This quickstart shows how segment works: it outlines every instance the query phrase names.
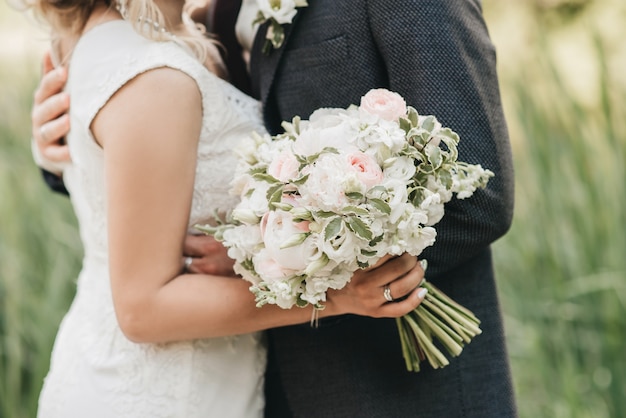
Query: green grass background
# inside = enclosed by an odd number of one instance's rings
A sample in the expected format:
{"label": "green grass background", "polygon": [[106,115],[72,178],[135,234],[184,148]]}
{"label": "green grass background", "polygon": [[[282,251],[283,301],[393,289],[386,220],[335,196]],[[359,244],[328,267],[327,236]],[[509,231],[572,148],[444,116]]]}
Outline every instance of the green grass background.
{"label": "green grass background", "polygon": [[[512,230],[494,246],[498,279],[520,417],[580,417],[597,418],[626,416],[626,350],[623,341],[626,336],[626,87],[625,4],[620,0],[484,0],[485,15],[498,53],[502,92],[514,150],[516,174],[516,211]],[[69,200],[50,192],[44,185],[29,153],[31,97],[39,76],[39,57],[45,45],[45,33],[0,1],[0,417],[13,418],[33,417],[56,329],[70,302],[82,252]]]}

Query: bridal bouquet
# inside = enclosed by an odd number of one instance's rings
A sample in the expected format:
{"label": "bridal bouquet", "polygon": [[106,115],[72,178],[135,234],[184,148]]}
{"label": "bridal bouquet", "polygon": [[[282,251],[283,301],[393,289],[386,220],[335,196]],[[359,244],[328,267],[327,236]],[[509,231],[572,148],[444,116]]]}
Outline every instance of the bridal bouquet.
{"label": "bridal bouquet", "polygon": [[[434,116],[423,116],[407,105],[401,95],[382,89],[375,89],[363,96],[360,105],[345,109],[327,108],[316,110],[307,122],[296,117],[291,123],[283,123],[284,133],[273,137],[253,135],[237,149],[240,162],[235,175],[232,192],[241,197],[240,203],[218,226],[203,225],[198,228],[222,241],[235,262],[235,271],[251,282],[258,306],[276,304],[283,308],[311,305],[322,310],[327,289],[342,289],[357,269],[373,265],[387,254],[400,255],[406,252],[416,256],[435,242],[436,231],[433,226],[444,216],[444,206],[455,194],[458,199],[468,198],[479,187],[484,187],[493,173],[477,165],[457,161],[458,134],[440,124]],[[426,298],[416,310],[397,320],[407,370],[419,371],[421,361],[427,359],[434,369],[450,363],[434,343],[435,338],[452,356],[459,356],[464,345],[480,332],[479,321],[471,312],[454,302],[425,280],[420,286],[429,289]]]}

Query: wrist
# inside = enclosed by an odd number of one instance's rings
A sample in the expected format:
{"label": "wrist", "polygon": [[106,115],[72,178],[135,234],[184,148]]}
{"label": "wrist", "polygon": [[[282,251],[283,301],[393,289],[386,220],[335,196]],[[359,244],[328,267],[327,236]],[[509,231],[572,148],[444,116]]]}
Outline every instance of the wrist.
{"label": "wrist", "polygon": [[341,315],[349,313],[344,307],[344,305],[337,302],[336,298],[334,296],[337,291],[332,289],[328,289],[327,294],[327,299],[324,305],[324,309],[319,311],[318,313],[320,317],[329,317]]}

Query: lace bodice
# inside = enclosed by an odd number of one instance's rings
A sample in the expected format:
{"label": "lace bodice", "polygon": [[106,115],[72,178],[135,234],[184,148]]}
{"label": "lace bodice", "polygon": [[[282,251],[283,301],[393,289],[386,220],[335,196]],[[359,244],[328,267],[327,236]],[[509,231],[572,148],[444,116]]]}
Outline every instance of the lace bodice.
{"label": "lace bodice", "polygon": [[196,418],[212,416],[240,418],[262,416],[262,384],[265,365],[265,351],[260,333],[225,338],[164,344],[134,344],[124,337],[117,324],[110,289],[108,270],[107,222],[103,150],[91,135],[90,126],[95,116],[117,90],[141,73],[164,66],[180,70],[196,80],[201,92],[203,108],[203,125],[198,146],[197,164],[189,226],[210,219],[215,212],[223,212],[233,207],[237,201],[228,192],[236,164],[232,146],[253,131],[262,132],[260,104],[208,71],[184,47],[175,42],[153,42],[136,34],[129,23],[121,20],[104,23],[90,30],[78,42],[70,64],[67,88],[72,101],[70,112],[71,132],[67,137],[73,164],[65,170],[64,177],[79,223],[85,256],[75,299],[60,328],[52,355],[51,368],[41,395],[39,417],[85,417],[143,417]]}

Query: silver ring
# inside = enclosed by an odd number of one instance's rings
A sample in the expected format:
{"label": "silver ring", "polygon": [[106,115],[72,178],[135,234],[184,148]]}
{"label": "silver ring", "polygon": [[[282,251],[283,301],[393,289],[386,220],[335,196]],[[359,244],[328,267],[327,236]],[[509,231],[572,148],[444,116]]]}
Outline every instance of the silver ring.
{"label": "silver ring", "polygon": [[189,256],[185,258],[184,263],[184,269],[185,271],[189,271],[189,267],[190,268],[193,261],[193,258]]}
{"label": "silver ring", "polygon": [[394,300],[391,294],[390,286],[389,285],[385,285],[383,289],[384,289],[383,294],[385,299],[389,302],[393,302]]}
{"label": "silver ring", "polygon": [[39,130],[39,132],[40,136],[43,141],[42,142],[46,143],[48,142],[48,138],[46,132],[46,125],[42,125]]}

